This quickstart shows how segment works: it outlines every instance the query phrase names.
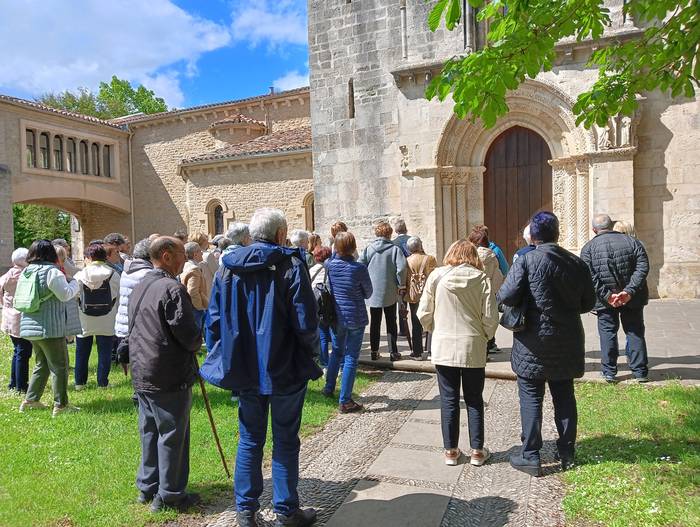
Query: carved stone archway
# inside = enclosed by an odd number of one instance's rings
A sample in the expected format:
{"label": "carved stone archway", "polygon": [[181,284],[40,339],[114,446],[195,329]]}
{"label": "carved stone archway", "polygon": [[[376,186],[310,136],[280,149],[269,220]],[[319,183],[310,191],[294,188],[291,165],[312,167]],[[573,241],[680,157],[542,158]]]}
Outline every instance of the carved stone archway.
{"label": "carved stone archway", "polygon": [[578,250],[588,239],[588,222],[590,206],[589,169],[596,146],[594,133],[577,126],[571,109],[575,101],[556,87],[547,83],[528,80],[506,98],[510,111],[490,129],[486,129],[480,121],[470,122],[451,117],[444,128],[435,155],[437,178],[436,220],[438,235],[438,252],[442,254],[452,240],[465,236],[473,224],[483,222],[484,215],[483,196],[483,179],[485,157],[491,143],[504,131],[514,126],[520,126],[531,129],[544,139],[551,151],[553,212],[559,216],[562,226],[561,242],[567,249]]}

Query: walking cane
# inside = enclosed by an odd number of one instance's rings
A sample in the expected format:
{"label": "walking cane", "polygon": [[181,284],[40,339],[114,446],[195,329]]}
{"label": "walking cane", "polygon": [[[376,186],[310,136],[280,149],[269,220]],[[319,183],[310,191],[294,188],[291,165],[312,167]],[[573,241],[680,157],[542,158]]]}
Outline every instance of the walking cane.
{"label": "walking cane", "polygon": [[[223,452],[211,409],[204,382],[198,372],[197,376],[202,393],[205,405],[213,434],[224,469],[228,478],[230,479],[231,475]],[[197,369],[199,373],[199,365],[196,356],[194,358]]]}

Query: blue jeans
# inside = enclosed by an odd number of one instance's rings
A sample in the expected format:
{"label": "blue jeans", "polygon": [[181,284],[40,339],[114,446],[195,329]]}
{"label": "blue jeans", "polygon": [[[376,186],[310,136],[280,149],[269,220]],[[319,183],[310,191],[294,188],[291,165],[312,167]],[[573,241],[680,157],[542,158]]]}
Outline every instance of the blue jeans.
{"label": "blue jeans", "polygon": [[356,373],[358,360],[364,336],[365,327],[350,327],[338,326],[331,330],[332,344],[332,351],[329,360],[324,391],[331,392],[335,389],[336,382],[341,363],[343,368],[339,401],[342,404],[348,403],[351,399]]}
{"label": "blue jeans", "polygon": [[329,346],[331,346],[331,334],[330,327],[328,326],[319,325],[320,354],[319,359],[320,364],[323,368],[327,368],[329,363]]}
{"label": "blue jeans", "polygon": [[260,508],[259,499],[263,489],[262,462],[268,424],[268,413],[271,413],[273,449],[272,454],[273,508],[276,513],[289,516],[299,509],[299,498],[297,490],[299,474],[299,457],[300,441],[298,435],[307,385],[304,383],[289,392],[264,396],[254,391],[245,391],[240,393],[239,406],[239,440],[234,477],[234,492],[237,509],[255,511]]}
{"label": "blue jeans", "polygon": [[623,307],[617,309],[613,308],[602,310],[597,313],[601,350],[602,371],[604,375],[614,377],[617,373],[617,361],[619,354],[617,334],[621,322],[627,338],[626,352],[629,367],[635,377],[646,377],[648,373],[648,361],[645,337],[645,328],[643,316],[643,308],[631,308]]}
{"label": "blue jeans", "polygon": [[[111,366],[111,359],[115,336],[109,336],[97,335],[95,339],[96,341],[98,355],[97,376],[97,384],[104,387],[108,385],[108,377]],[[88,376],[88,365],[93,343],[93,336],[88,336],[84,337],[76,337],[76,357],[74,375],[76,385],[86,385]]]}
{"label": "blue jeans", "polygon": [[8,388],[17,390],[21,392],[26,392],[28,388],[29,370],[29,362],[32,352],[32,345],[30,341],[22,338],[10,336],[13,344],[14,352],[12,359],[10,382]]}

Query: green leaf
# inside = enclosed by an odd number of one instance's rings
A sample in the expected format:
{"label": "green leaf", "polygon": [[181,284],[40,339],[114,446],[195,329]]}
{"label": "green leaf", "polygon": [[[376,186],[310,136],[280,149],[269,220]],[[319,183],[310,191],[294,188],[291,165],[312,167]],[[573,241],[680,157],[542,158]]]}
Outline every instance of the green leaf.
{"label": "green leaf", "polygon": [[451,31],[453,30],[456,24],[460,21],[461,17],[461,0],[450,0],[450,4],[447,10],[445,17],[446,28]]}
{"label": "green leaf", "polygon": [[443,13],[446,7],[449,0],[438,0],[437,4],[433,8],[428,15],[428,26],[430,30],[434,32],[438,27],[440,23]]}

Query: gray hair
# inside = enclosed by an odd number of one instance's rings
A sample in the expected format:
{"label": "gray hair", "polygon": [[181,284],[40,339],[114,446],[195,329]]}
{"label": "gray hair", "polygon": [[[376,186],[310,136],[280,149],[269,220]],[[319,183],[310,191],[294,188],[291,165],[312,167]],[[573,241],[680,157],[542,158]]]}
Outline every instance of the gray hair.
{"label": "gray hair", "polygon": [[222,237],[218,242],[217,245],[217,249],[219,250],[223,250],[230,246],[234,244],[235,243],[226,237]]}
{"label": "gray hair", "polygon": [[66,249],[70,248],[68,243],[65,239],[61,238],[57,238],[52,241],[52,245],[64,247]]}
{"label": "gray hair", "polygon": [[417,237],[413,236],[408,239],[406,243],[406,246],[410,254],[412,254],[421,252],[423,250],[422,243],[421,239]]}
{"label": "gray hair", "polygon": [[116,233],[111,233],[105,236],[104,241],[105,244],[116,245],[122,245],[126,243],[124,235],[114,232]]}
{"label": "gray hair", "polygon": [[530,245],[532,244],[532,241],[530,233],[530,225],[528,224],[524,229],[522,235],[527,244]]}
{"label": "gray hair", "polygon": [[407,232],[407,228],[405,220],[404,221],[402,218],[398,218],[394,220],[393,225],[394,231],[398,234],[406,234]]}
{"label": "gray hair", "polygon": [[287,222],[283,212],[277,208],[259,208],[254,212],[249,225],[250,234],[253,239],[258,240],[263,240],[276,242],[277,230],[287,228]]}
{"label": "gray hair", "polygon": [[11,257],[12,264],[18,266],[22,267],[26,267],[27,264],[26,260],[28,253],[28,249],[21,247],[16,249],[12,252]]}
{"label": "gray hair", "polygon": [[611,219],[609,215],[605,214],[598,214],[594,216],[592,222],[592,226],[595,231],[612,230],[614,223]]}
{"label": "gray hair", "polygon": [[225,237],[229,240],[234,244],[239,245],[243,245],[243,241],[250,235],[248,225],[244,223],[240,222],[233,222],[226,233]]}
{"label": "gray hair", "polygon": [[145,260],[150,261],[150,256],[149,252],[151,243],[151,238],[145,238],[136,243],[134,247],[132,255],[134,259],[141,259]]}
{"label": "gray hair", "polygon": [[184,245],[184,246],[186,257],[189,259],[193,259],[195,254],[198,252],[196,251],[201,251],[201,247],[198,243],[194,242],[189,242]]}
{"label": "gray hair", "polygon": [[289,237],[291,242],[295,247],[299,247],[303,242],[309,240],[309,234],[306,230],[296,229],[290,233]]}

